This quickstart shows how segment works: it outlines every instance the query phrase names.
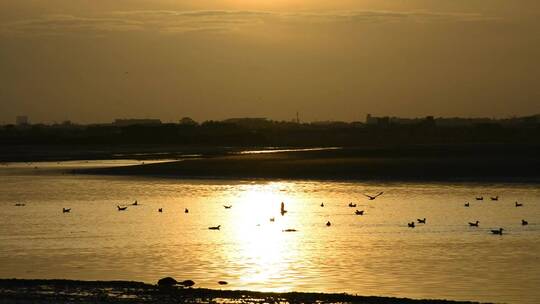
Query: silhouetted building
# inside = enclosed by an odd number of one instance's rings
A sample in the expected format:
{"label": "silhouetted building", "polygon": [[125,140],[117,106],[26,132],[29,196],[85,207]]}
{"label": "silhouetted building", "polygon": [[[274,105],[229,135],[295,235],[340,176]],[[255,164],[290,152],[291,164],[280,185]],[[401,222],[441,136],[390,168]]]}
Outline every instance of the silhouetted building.
{"label": "silhouetted building", "polygon": [[377,124],[377,118],[372,116],[371,114],[367,114],[365,123],[368,125],[373,125]]}
{"label": "silhouetted building", "polygon": [[29,123],[29,121],[28,116],[16,116],[16,125],[20,126],[23,125],[28,125]]}
{"label": "silhouetted building", "polygon": [[162,123],[161,120],[157,119],[115,119],[114,124],[114,125],[119,126],[144,125],[159,125]]}

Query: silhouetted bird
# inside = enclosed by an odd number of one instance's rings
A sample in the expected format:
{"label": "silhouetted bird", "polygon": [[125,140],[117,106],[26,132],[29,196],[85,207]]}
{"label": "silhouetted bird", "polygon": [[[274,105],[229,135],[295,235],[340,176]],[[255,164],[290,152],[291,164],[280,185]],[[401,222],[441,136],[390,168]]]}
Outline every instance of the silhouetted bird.
{"label": "silhouetted bird", "polygon": [[123,211],[127,210],[128,207],[126,206],[122,207],[118,206],[117,205],[118,211]]}
{"label": "silhouetted bird", "polygon": [[357,215],[363,215],[364,214],[364,210],[359,211],[361,210],[356,210],[355,213]]}
{"label": "silhouetted bird", "polygon": [[465,207],[469,207],[470,205],[467,201],[464,205]]}
{"label": "silhouetted bird", "polygon": [[417,219],[418,223],[421,224],[426,224],[426,218],[422,219]]}
{"label": "silhouetted bird", "polygon": [[63,208],[62,212],[65,213],[69,213],[71,210],[71,208]]}
{"label": "silhouetted bird", "polygon": [[483,200],[483,196],[479,197],[476,197],[476,200]]}
{"label": "silhouetted bird", "polygon": [[522,218],[522,222],[521,220],[523,226],[528,225],[528,221],[527,221],[523,219]]}
{"label": "silhouetted bird", "polygon": [[500,196],[494,196],[496,197],[491,197],[491,200],[494,201],[498,201],[499,197]]}
{"label": "silhouetted bird", "polygon": [[184,212],[186,213],[189,213],[189,209],[187,208],[186,207]]}
{"label": "silhouetted bird", "polygon": [[229,283],[225,281],[218,281],[218,284],[221,285],[226,285]]}
{"label": "silhouetted bird", "polygon": [[219,226],[208,227],[209,230],[220,230],[220,226],[222,225],[217,225]]}
{"label": "silhouetted bird", "polygon": [[285,206],[284,202],[281,202],[281,205],[280,212],[282,216],[286,213],[287,213],[287,210],[285,210]]}
{"label": "silhouetted bird", "polygon": [[348,204],[348,207],[356,207],[357,205],[358,204],[353,204],[352,202]]}
{"label": "silhouetted bird", "polygon": [[524,205],[522,203],[518,203],[516,200],[515,205],[515,207],[520,207]]}
{"label": "silhouetted bird", "polygon": [[408,222],[408,227],[413,228],[415,228],[415,222],[414,221],[409,223]]}
{"label": "silhouetted bird", "polygon": [[320,206],[323,207],[324,207],[324,203],[321,203]]}
{"label": "silhouetted bird", "polygon": [[327,221],[326,226],[329,226],[327,227],[331,226],[331,222],[329,221]]}
{"label": "silhouetted bird", "polygon": [[164,209],[160,208],[159,207],[158,212],[162,213],[160,212],[163,212],[163,210]]}
{"label": "silhouetted bird", "polygon": [[470,227],[478,227],[479,226],[479,222],[477,219],[477,221],[473,223],[471,222],[468,223]]}
{"label": "silhouetted bird", "polygon": [[23,203],[17,203],[13,206],[19,206],[17,207],[25,206],[25,204]]}
{"label": "silhouetted bird", "polygon": [[285,232],[295,232],[298,230],[294,229],[286,229],[281,231]]}
{"label": "silhouetted bird", "polygon": [[273,218],[272,216],[270,219],[270,222],[274,222],[275,220],[274,216]]}
{"label": "silhouetted bird", "polygon": [[232,208],[232,205],[224,205],[222,206],[226,209],[228,209]]}
{"label": "silhouetted bird", "polygon": [[369,200],[374,200],[379,196],[383,194],[383,192],[381,192],[373,196],[367,194],[363,194],[367,197],[368,197]]}
{"label": "silhouetted bird", "polygon": [[132,202],[133,207],[134,206],[137,206],[138,205],[138,201],[136,199],[133,204]]}
{"label": "silhouetted bird", "polygon": [[503,230],[505,229],[501,228],[497,229],[499,230],[491,230],[491,232],[492,234],[501,235],[503,234]]}

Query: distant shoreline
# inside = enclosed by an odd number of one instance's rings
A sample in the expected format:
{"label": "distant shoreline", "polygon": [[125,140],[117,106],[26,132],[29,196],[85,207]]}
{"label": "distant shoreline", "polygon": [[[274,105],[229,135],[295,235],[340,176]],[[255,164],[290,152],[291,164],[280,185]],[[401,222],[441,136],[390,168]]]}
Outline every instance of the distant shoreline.
{"label": "distant shoreline", "polygon": [[2,303],[10,304],[43,303],[156,303],[164,304],[173,303],[214,303],[214,299],[219,299],[229,303],[241,301],[241,303],[272,303],[276,302],[295,303],[312,303],[316,302],[329,303],[361,303],[365,304],[430,303],[476,303],[478,302],[442,300],[419,300],[404,298],[365,296],[360,296],[347,294],[290,292],[284,293],[263,292],[232,290],[218,290],[199,288],[160,288],[156,286],[140,282],[126,281],[89,281],[67,280],[34,280],[12,279],[0,279],[0,298]]}
{"label": "distant shoreline", "polygon": [[396,147],[373,149],[358,149],[348,148],[332,150],[290,151],[273,153],[222,155],[173,162],[117,167],[73,170],[77,174],[118,175],[133,176],[164,177],[184,179],[244,179],[295,180],[329,180],[344,181],[348,180],[375,181],[428,181],[471,182],[511,182],[540,183],[540,149],[536,147],[518,147],[494,146],[489,148],[469,146],[427,146],[425,147]]}

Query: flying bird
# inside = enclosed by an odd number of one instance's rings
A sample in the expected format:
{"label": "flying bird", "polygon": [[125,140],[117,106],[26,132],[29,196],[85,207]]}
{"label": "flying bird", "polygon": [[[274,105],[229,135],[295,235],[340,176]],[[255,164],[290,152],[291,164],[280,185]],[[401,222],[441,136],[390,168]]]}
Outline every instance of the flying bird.
{"label": "flying bird", "polygon": [[383,194],[383,192],[381,192],[373,196],[366,194],[363,195],[367,197],[368,197],[369,200],[374,200],[379,196]]}

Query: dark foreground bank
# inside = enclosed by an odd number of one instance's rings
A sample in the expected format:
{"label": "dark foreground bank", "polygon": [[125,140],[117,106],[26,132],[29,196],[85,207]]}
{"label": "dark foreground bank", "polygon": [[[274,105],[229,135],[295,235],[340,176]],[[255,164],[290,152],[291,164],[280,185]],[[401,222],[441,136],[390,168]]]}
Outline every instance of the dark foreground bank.
{"label": "dark foreground bank", "polygon": [[402,298],[376,297],[368,297],[343,294],[303,293],[292,292],[288,293],[268,293],[245,291],[216,290],[197,288],[160,288],[155,285],[151,285],[139,282],[115,281],[83,281],[61,280],[34,280],[0,279],[0,303],[16,303],[20,304],[33,303],[157,303],[165,304],[170,303],[363,303],[367,304],[396,303],[474,303],[443,300],[417,300]]}
{"label": "dark foreground bank", "polygon": [[333,150],[248,154],[209,157],[172,162],[134,166],[80,170],[75,173],[118,175],[176,177],[180,178],[265,179],[345,180],[433,181],[526,182],[540,182],[540,146],[480,145],[460,145],[440,146],[404,146],[365,149],[347,148]]}

